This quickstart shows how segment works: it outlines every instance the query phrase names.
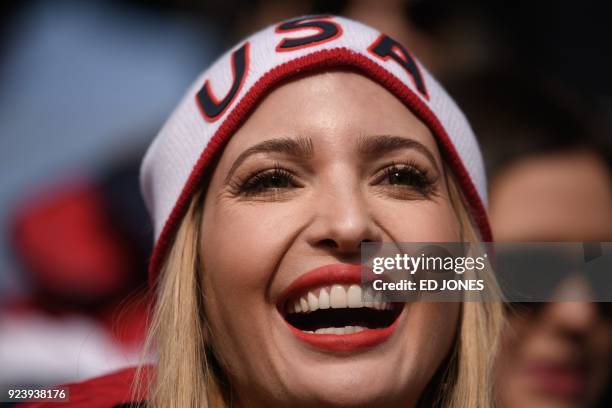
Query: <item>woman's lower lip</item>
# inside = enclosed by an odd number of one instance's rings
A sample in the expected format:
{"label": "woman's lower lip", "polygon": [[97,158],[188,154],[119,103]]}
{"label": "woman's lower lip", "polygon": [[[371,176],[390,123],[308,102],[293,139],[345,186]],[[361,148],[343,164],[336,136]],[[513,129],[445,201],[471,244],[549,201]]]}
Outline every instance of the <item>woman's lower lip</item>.
{"label": "woman's lower lip", "polygon": [[575,368],[561,368],[546,366],[533,366],[528,371],[530,377],[533,384],[538,388],[546,392],[565,398],[575,398],[580,396],[585,390],[587,383],[587,375],[586,370]]}
{"label": "woman's lower lip", "polygon": [[356,333],[346,334],[319,334],[306,332],[298,329],[287,322],[287,325],[296,338],[305,343],[316,348],[329,351],[344,352],[356,351],[376,346],[388,340],[397,327],[401,315],[389,326],[384,328],[368,329]]}

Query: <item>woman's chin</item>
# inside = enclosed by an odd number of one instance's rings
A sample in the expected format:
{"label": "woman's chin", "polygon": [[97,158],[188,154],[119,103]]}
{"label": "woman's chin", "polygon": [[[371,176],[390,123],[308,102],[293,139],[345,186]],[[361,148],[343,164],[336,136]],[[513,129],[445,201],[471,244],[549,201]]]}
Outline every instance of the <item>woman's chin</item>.
{"label": "woman's chin", "polygon": [[409,393],[411,387],[401,380],[390,366],[386,371],[367,368],[367,364],[362,365],[353,364],[335,366],[329,365],[317,369],[315,374],[309,371],[302,373],[294,373],[293,384],[289,384],[289,389],[297,390],[296,401],[309,401],[309,406],[352,407],[369,407],[398,406],[399,400],[409,406],[412,399]]}

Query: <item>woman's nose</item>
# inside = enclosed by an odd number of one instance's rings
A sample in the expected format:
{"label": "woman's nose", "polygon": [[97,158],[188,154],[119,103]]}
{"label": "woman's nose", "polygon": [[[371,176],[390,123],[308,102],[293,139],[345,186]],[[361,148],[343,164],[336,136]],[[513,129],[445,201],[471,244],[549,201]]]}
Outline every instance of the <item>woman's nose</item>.
{"label": "woman's nose", "polygon": [[599,319],[598,310],[596,305],[589,302],[583,302],[574,301],[570,302],[561,302],[548,304],[547,316],[552,327],[559,332],[576,335],[587,335],[596,325]]}
{"label": "woman's nose", "polygon": [[[596,305],[587,301],[564,301],[547,304],[544,310],[545,318],[548,322],[550,326],[559,332],[578,335],[583,335],[587,334],[596,326],[599,321],[599,311]],[[562,296],[566,295],[588,299],[591,295],[591,289],[586,281],[579,277],[570,277],[561,283],[558,293]]]}
{"label": "woman's nose", "polygon": [[345,254],[360,254],[361,242],[380,242],[382,237],[381,231],[374,219],[370,208],[362,190],[359,186],[350,187],[345,186],[338,188],[324,192],[318,196],[316,203],[312,208],[313,216],[308,235],[308,241],[313,246],[326,249]]}

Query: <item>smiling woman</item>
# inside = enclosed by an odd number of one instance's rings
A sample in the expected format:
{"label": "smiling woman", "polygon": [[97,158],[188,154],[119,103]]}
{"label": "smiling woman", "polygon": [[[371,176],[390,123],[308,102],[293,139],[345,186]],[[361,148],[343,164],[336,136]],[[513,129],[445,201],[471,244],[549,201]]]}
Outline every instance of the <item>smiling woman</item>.
{"label": "smiling woman", "polygon": [[[182,117],[190,110],[179,107],[144,160],[144,186],[160,233],[152,265],[153,277],[159,273],[159,298],[149,341],[157,347],[159,357],[148,401],[155,406],[353,406],[402,407],[421,406],[490,407],[489,371],[501,321],[500,305],[492,303],[391,303],[362,301],[360,281],[360,245],[364,242],[435,242],[476,241],[489,236],[480,182],[484,181],[477,144],[462,115],[431,77],[396,43],[392,48],[393,58],[332,47],[314,52],[275,62],[255,68],[248,53],[281,40],[263,30],[230,55],[234,77],[222,76],[227,64],[211,68],[196,98],[202,117],[196,125],[216,122],[206,112],[212,102],[236,106],[225,113],[225,122],[213,130],[205,129],[210,139],[186,181],[180,184],[173,209],[163,202],[170,190],[160,184],[161,171],[176,173],[162,158],[163,144],[178,143],[186,127]],[[334,22],[349,43],[378,41],[379,33],[343,18],[305,19],[302,36],[318,32],[312,26]],[[212,93],[210,78],[218,80],[213,86],[230,90],[224,99],[202,97]],[[234,96],[249,78],[262,74],[242,98]]]}
{"label": "smiling woman", "polygon": [[[161,235],[153,259],[152,273],[161,275],[157,310],[150,336],[158,351],[157,371],[148,396],[154,406],[377,406],[490,406],[488,375],[501,321],[499,305],[492,303],[406,303],[362,302],[360,279],[360,245],[364,242],[432,242],[475,241],[489,234],[482,205],[483,193],[473,185],[483,178],[478,147],[463,117],[442,90],[413,62],[406,70],[407,51],[395,44],[392,59],[330,47],[271,66],[226,116],[226,122],[213,131],[205,129],[212,137],[183,188],[165,223],[157,228]],[[163,212],[157,170],[173,171],[160,160],[163,143],[183,131],[171,119],[144,161],[144,188],[155,217]],[[375,40],[381,36],[362,25],[339,18],[309,19],[311,25],[334,22],[353,43],[357,34]],[[248,51],[280,40],[264,31],[245,43]],[[244,80],[235,75],[225,80],[229,95],[217,103],[225,105]],[[210,78],[224,79],[212,68],[198,97],[211,92]],[[258,76],[236,66],[237,51],[231,54],[234,72]],[[249,52],[242,52],[240,67],[249,66]],[[173,240],[167,238],[172,224],[177,231]],[[323,51],[335,51],[324,59],[316,59]],[[383,60],[388,72],[371,62]],[[301,63],[291,72],[282,67]],[[180,107],[174,117],[186,114]]]}
{"label": "smiling woman", "polygon": [[[431,133],[404,105],[377,84],[359,74],[334,72],[311,76],[287,84],[271,92],[229,142],[210,181],[203,205],[201,236],[217,238],[200,242],[204,302],[214,347],[236,371],[235,386],[288,388],[305,400],[309,394],[343,403],[366,401],[372,375],[383,384],[380,393],[398,389],[409,378],[422,379],[396,396],[405,401],[414,401],[425,384],[421,380],[431,376],[452,345],[459,310],[457,304],[409,305],[401,319],[402,306],[380,305],[381,310],[362,308],[359,267],[361,242],[458,241],[459,228],[440,172],[441,160]],[[235,168],[236,158],[253,147],[271,143],[271,136],[302,135],[304,141],[293,146],[309,146],[295,151],[284,149],[251,154]],[[329,356],[320,362],[322,350],[355,351],[387,341],[386,347],[359,352],[350,358]],[[409,361],[419,354],[421,358],[406,366],[406,372],[380,362]],[[432,348],[428,338],[435,332],[440,336],[439,344]],[[250,311],[230,319],[226,317],[238,310]]]}
{"label": "smiling woman", "polygon": [[[155,369],[136,372],[135,399],[145,398],[148,405],[158,407],[415,407],[491,407],[490,370],[502,321],[500,303],[364,302],[360,282],[360,246],[366,242],[477,242],[490,239],[485,203],[484,173],[478,145],[463,115],[440,87],[400,44],[368,27],[341,17],[305,17],[263,30],[226,55],[199,78],[148,150],[142,169],[143,192],[155,222],[156,240],[150,271],[158,296],[148,342],[158,352]],[[215,97],[217,89],[226,91],[225,98]]]}

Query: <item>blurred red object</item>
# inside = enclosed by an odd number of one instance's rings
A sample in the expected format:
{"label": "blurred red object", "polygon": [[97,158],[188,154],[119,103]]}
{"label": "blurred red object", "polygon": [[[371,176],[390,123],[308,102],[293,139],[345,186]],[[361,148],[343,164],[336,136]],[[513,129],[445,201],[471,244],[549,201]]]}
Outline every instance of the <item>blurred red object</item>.
{"label": "blurred red object", "polygon": [[0,360],[4,370],[0,370],[0,384],[53,384],[93,377],[137,363],[140,359],[151,299],[146,289],[146,259],[141,249],[149,237],[137,233],[147,228],[139,214],[146,215],[145,210],[139,206],[135,172],[111,171],[99,179],[80,178],[53,184],[20,200],[18,210],[13,212],[12,244],[29,291],[0,304]]}
{"label": "blurred red object", "polygon": [[49,189],[32,197],[24,203],[15,215],[14,230],[14,246],[34,289],[43,291],[73,302],[89,304],[96,303],[119,292],[125,285],[132,268],[131,256],[113,229],[105,208],[103,193],[96,184],[87,180],[80,180],[53,186]]}

